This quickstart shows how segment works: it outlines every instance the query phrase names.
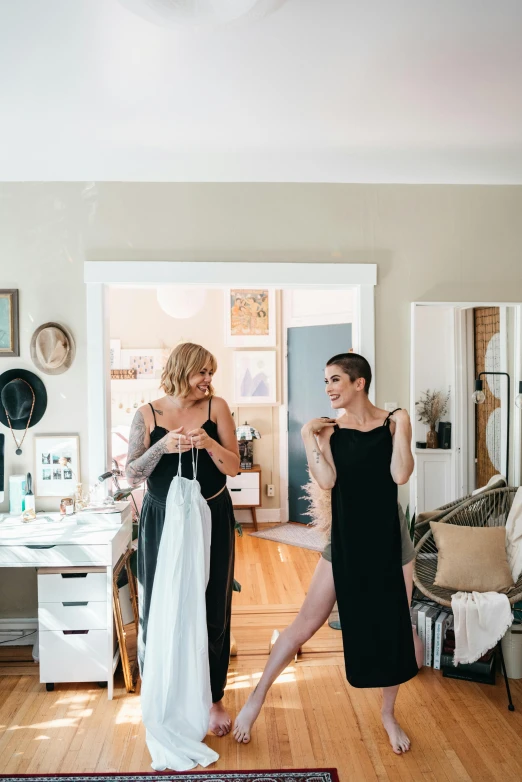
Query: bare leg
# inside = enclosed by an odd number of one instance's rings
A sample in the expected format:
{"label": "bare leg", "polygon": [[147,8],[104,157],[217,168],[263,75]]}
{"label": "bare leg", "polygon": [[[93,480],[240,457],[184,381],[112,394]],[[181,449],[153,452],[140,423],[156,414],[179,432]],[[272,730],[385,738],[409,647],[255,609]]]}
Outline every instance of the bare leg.
{"label": "bare leg", "polygon": [[[413,590],[413,562],[410,562],[403,566],[403,573],[408,599],[408,605],[411,606]],[[412,626],[416,660],[419,668],[423,667],[424,655],[424,648],[422,642],[417,633],[417,629]]]}
{"label": "bare leg", "polygon": [[393,751],[397,754],[402,754],[410,749],[410,741],[396,720],[394,714],[394,709],[395,703],[399,689],[399,685],[383,688],[383,701],[381,713],[383,725],[388,734]]}
{"label": "bare leg", "polygon": [[331,612],[336,599],[331,563],[321,557],[315,571],[305,600],[294,622],[282,632],[275,643],[261,678],[256,688],[250,695],[245,705],[237,717],[234,726],[233,734],[238,743],[249,743],[252,727],[259,714],[269,689],[275,680],[294,657],[301,646],[312,637],[326,621]]}

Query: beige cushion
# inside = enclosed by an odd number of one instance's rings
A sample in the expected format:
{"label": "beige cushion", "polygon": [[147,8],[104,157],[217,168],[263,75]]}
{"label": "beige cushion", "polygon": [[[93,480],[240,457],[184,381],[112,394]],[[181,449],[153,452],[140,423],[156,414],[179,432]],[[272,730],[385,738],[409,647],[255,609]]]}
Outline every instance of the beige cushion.
{"label": "beige cushion", "polygon": [[506,532],[504,527],[470,527],[438,522],[429,522],[438,550],[438,562],[435,585],[444,588],[467,592],[507,592],[513,585],[513,578],[507,561],[506,548]]}

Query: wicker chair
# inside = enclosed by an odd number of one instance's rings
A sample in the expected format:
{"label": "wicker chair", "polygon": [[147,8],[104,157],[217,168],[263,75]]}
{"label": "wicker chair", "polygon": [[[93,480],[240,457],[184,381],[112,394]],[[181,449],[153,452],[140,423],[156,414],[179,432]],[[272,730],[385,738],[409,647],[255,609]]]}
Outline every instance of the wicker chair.
{"label": "wicker chair", "polygon": [[[507,487],[488,491],[459,502],[459,504],[440,518],[430,520],[437,520],[441,523],[456,524],[477,527],[505,526],[517,488]],[[435,586],[434,581],[436,576],[438,557],[437,549],[430,527],[416,545],[413,578],[418,589],[430,599],[446,607],[451,607],[451,598],[455,590]],[[522,599],[522,575],[507,594],[511,605]],[[508,696],[510,710],[514,710],[504,663],[501,645],[499,643],[499,653]]]}

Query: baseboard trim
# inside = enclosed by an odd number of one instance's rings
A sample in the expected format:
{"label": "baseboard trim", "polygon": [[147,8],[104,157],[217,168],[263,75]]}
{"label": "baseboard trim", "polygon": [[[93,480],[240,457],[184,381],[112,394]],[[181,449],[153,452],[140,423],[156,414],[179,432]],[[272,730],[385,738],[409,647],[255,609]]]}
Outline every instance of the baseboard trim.
{"label": "baseboard trim", "polygon": [[[263,509],[261,508],[256,510],[256,516],[258,523],[281,523],[281,508],[271,509]],[[234,514],[237,521],[241,523],[252,523],[252,514],[250,510],[246,509],[241,509],[239,510],[235,510]]]}

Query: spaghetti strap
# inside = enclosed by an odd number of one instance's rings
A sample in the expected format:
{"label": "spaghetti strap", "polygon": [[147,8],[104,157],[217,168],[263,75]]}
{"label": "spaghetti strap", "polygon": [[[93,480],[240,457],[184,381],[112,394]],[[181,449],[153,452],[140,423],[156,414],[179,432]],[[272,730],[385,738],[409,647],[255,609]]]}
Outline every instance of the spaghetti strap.
{"label": "spaghetti strap", "polygon": [[403,408],[396,408],[396,409],[390,412],[386,418],[383,424],[383,426],[389,426],[389,421],[391,416],[396,412],[402,409]]}
{"label": "spaghetti strap", "polygon": [[154,427],[155,429],[157,425],[155,413],[152,403],[148,402],[150,403],[148,403],[151,408],[153,415],[154,423]]}
{"label": "spaghetti strap", "polygon": [[208,420],[211,420],[211,405],[212,397],[209,398],[208,415]]}

